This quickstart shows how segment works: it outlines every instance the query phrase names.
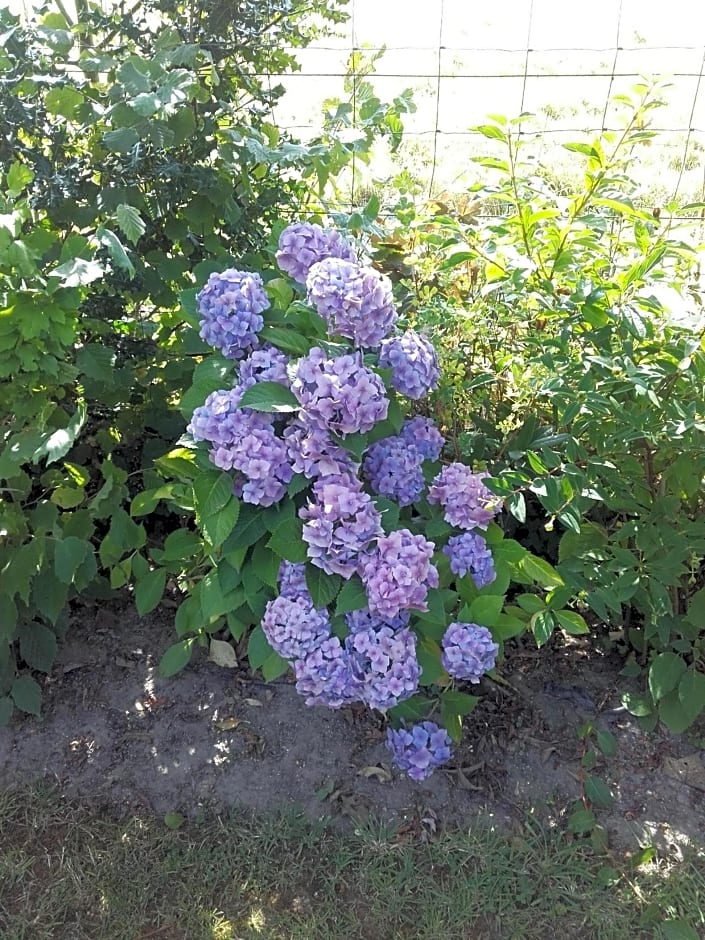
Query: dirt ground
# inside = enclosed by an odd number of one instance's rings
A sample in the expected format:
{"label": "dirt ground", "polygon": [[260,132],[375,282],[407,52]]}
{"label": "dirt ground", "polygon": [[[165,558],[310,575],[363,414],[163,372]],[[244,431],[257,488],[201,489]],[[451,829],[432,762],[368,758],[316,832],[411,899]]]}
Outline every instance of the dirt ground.
{"label": "dirt ground", "polygon": [[509,684],[483,683],[481,703],[467,720],[464,741],[448,771],[438,773],[420,785],[393,771],[384,744],[384,720],[363,708],[331,710],[306,707],[286,676],[270,685],[250,677],[245,669],[224,669],[208,661],[206,651],[198,650],[190,667],[173,679],[160,679],[156,668],[163,649],[174,640],[170,610],[139,620],[129,607],[82,609],[61,647],[53,675],[46,680],[42,718],[18,716],[0,732],[0,785],[42,779],[112,812],[152,811],[196,817],[206,809],[301,810],[312,819],[330,817],[344,826],[370,818],[389,828],[471,826],[480,815],[512,830],[531,812],[561,826],[582,794],[580,761],[584,746],[577,731],[587,719],[614,733],[618,752],[594,770],[609,782],[616,801],[611,809],[596,811],[614,846],[629,850],[647,842],[670,848],[686,840],[705,845],[705,742],[695,734],[677,737],[660,730],[646,735],[619,704],[619,657],[600,654],[584,642],[560,641],[538,652],[528,641],[509,648],[500,672]]}

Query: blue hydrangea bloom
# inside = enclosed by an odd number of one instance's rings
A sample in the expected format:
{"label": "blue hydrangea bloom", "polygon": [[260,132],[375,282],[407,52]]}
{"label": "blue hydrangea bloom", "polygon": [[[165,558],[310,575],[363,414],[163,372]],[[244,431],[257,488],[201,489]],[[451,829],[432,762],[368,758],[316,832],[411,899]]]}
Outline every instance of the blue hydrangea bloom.
{"label": "blue hydrangea bloom", "polygon": [[353,631],[346,640],[345,649],[348,653],[353,674],[362,684],[361,699],[370,707],[385,711],[414,694],[418,687],[420,669],[416,656],[416,636],[407,628],[396,630],[390,626],[384,625]]}
{"label": "blue hydrangea bloom", "polygon": [[221,351],[226,358],[238,359],[259,344],[258,335],[264,324],[262,314],[270,305],[260,274],[230,269],[223,272],[211,274],[207,283],[196,297],[201,321],[200,336],[208,344]]}
{"label": "blue hydrangea bloom", "polygon": [[446,730],[431,721],[424,721],[411,726],[410,730],[405,727],[396,730],[391,728],[387,729],[387,740],[386,745],[391,754],[394,764],[414,781],[421,781],[429,777],[435,769],[451,759],[451,740]]}
{"label": "blue hydrangea bloom", "polygon": [[344,615],[350,634],[363,630],[375,629],[385,626],[389,626],[396,630],[399,630],[409,625],[410,615],[408,611],[402,611],[394,617],[387,619],[381,617],[377,614],[372,614],[367,607],[361,609],[349,612]]}
{"label": "blue hydrangea bloom", "polygon": [[351,453],[333,441],[326,430],[313,424],[302,418],[296,418],[285,428],[283,435],[294,472],[301,473],[309,479],[347,473],[355,474],[357,467]]}
{"label": "blue hydrangea bloom", "polygon": [[261,623],[263,631],[271,647],[282,657],[289,660],[301,659],[313,651],[325,640],[330,637],[331,631],[327,611],[315,609],[311,597],[307,594],[297,597],[287,597],[281,595],[267,603]]}
{"label": "blue hydrangea bloom", "polygon": [[485,473],[473,473],[470,468],[459,462],[454,462],[445,467],[436,477],[429,489],[427,500],[431,503],[440,503],[444,510],[444,517],[449,524],[464,529],[480,528],[484,530],[501,508],[501,502],[483,483],[489,476]]}
{"label": "blue hydrangea bloom", "polygon": [[244,359],[240,362],[238,387],[245,389],[261,381],[277,382],[288,387],[290,383],[287,372],[287,367],[289,360],[288,356],[271,345],[267,344],[262,347],[254,350]]}
{"label": "blue hydrangea bloom", "polygon": [[450,625],[443,636],[441,644],[442,648],[441,661],[448,674],[456,678],[468,680],[472,683],[478,684],[483,674],[494,668],[499,647],[493,640],[491,633],[487,628],[470,623],[457,622]]}
{"label": "blue hydrangea bloom", "polygon": [[431,560],[436,546],[421,535],[415,535],[405,528],[378,538],[375,550],[362,560],[359,572],[365,586],[368,598],[368,605],[371,612],[387,619],[395,617],[403,610],[417,609],[423,611],[428,610],[426,599],[429,588],[439,587],[438,572]]}
{"label": "blue hydrangea bloom", "polygon": [[450,567],[454,574],[463,577],[469,572],[477,587],[481,588],[493,582],[496,576],[492,554],[484,538],[479,534],[472,532],[466,532],[460,535],[451,537],[443,550],[450,560]]}
{"label": "blue hydrangea bloom", "polygon": [[386,339],[381,343],[379,363],[382,368],[391,368],[392,372],[391,382],[395,389],[407,397],[414,400],[422,398],[437,386],[440,376],[440,370],[434,345],[424,336],[420,335],[413,330],[408,330],[400,336]]}
{"label": "blue hydrangea bloom", "polygon": [[377,494],[395,499],[401,507],[411,505],[420,497],[425,487],[425,483],[422,470],[422,457],[414,444],[399,436],[392,436],[381,440],[368,447],[363,463],[363,469],[372,489]]}
{"label": "blue hydrangea bloom", "polygon": [[331,358],[320,347],[313,347],[307,355],[299,360],[291,388],[302,408],[302,417],[306,422],[344,436],[351,433],[369,431],[380,421],[386,419],[389,403],[384,385],[380,377],[365,365],[359,353]]}
{"label": "blue hydrangea bloom", "polygon": [[307,706],[322,705],[332,708],[337,708],[360,700],[361,684],[353,674],[348,655],[337,637],[333,636],[318,644],[314,650],[294,663],[297,692],[305,697]]}
{"label": "blue hydrangea bloom", "polygon": [[305,575],[305,565],[302,563],[294,563],[283,560],[280,565],[277,577],[277,581],[280,595],[285,597],[294,598],[304,596],[309,598]]}
{"label": "blue hydrangea bloom", "polygon": [[400,433],[402,439],[415,446],[424,459],[435,461],[439,458],[445,443],[445,440],[431,419],[419,415],[405,422]]}
{"label": "blue hydrangea bloom", "polygon": [[330,334],[350,338],[355,345],[376,349],[396,323],[397,317],[392,294],[392,285],[388,278],[371,267],[362,266],[350,261],[329,257],[312,266],[306,281],[309,299],[319,314],[326,320]]}
{"label": "blue hydrangea bloom", "polygon": [[305,284],[310,268],[316,263],[328,257],[338,258],[353,262],[356,258],[354,247],[348,243],[338,231],[333,229],[325,229],[316,223],[296,222],[286,227],[280,234],[276,259],[281,270],[290,275],[293,279],[301,284]]}

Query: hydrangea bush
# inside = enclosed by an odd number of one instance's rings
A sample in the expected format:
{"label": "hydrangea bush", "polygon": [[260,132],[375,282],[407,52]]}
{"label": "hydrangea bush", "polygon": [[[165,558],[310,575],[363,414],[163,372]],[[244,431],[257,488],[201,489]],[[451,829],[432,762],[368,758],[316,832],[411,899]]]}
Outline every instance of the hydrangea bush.
{"label": "hydrangea bush", "polygon": [[194,642],[227,631],[240,647],[246,643],[250,665],[270,680],[292,668],[297,689],[308,704],[335,708],[359,702],[386,715],[390,723],[387,745],[396,767],[418,781],[451,760],[451,744],[460,740],[462,720],[479,700],[467,690],[494,668],[505,640],[526,630],[526,610],[504,603],[510,580],[526,583],[550,581],[545,568],[516,543],[506,539],[494,520],[502,508],[486,470],[443,459],[444,435],[430,418],[413,412],[439,381],[438,359],[430,338],[400,326],[390,283],[340,232],[299,221],[282,230],[274,256],[280,269],[260,272],[231,269],[212,274],[197,296],[200,336],[220,353],[195,370],[212,384],[189,421],[184,452],[195,453],[193,489],[196,514],[213,567],[196,583],[176,616],[181,639],[165,654],[161,669],[168,674],[187,662]]}

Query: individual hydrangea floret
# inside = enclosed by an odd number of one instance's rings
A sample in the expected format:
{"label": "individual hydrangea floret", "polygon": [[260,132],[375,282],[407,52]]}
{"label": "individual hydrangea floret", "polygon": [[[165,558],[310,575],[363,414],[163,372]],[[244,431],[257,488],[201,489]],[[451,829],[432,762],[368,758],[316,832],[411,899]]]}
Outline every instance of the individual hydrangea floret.
{"label": "individual hydrangea floret", "polygon": [[258,335],[264,324],[262,312],[270,306],[260,274],[229,269],[223,272],[211,274],[205,286],[197,295],[198,309],[201,321],[200,336],[208,344],[221,351],[226,358],[238,359],[259,344]]}
{"label": "individual hydrangea floret", "polygon": [[408,611],[402,611],[394,617],[387,619],[371,613],[368,607],[345,613],[345,620],[351,634],[363,630],[376,629],[385,626],[391,627],[395,630],[399,630],[409,625],[410,615]]}
{"label": "individual hydrangea floret", "polygon": [[403,610],[417,609],[423,611],[428,610],[426,600],[428,589],[437,587],[439,582],[437,568],[430,562],[436,546],[421,535],[415,535],[406,529],[400,529],[378,539],[375,550],[360,564],[360,575],[366,588],[369,608],[372,613],[388,619],[396,616]]}
{"label": "individual hydrangea floret", "polygon": [[409,506],[420,497],[425,487],[425,483],[421,466],[423,458],[415,446],[400,436],[392,436],[381,440],[371,445],[368,449],[363,462],[363,469],[372,489],[377,494],[395,499],[401,507]]}
{"label": "individual hydrangea floret", "polygon": [[415,446],[424,459],[435,461],[439,458],[445,443],[445,440],[431,419],[421,416],[417,416],[405,422],[399,435],[402,439]]}
{"label": "individual hydrangea floret", "polygon": [[391,382],[395,389],[408,398],[416,400],[422,398],[437,386],[440,376],[440,370],[434,345],[425,337],[412,330],[408,330],[400,336],[386,339],[381,343],[379,363],[382,368],[391,368],[392,372]]}
{"label": "individual hydrangea floret", "polygon": [[444,510],[444,517],[449,524],[464,529],[480,528],[484,530],[501,508],[500,501],[484,484],[484,480],[489,478],[486,473],[473,473],[471,469],[463,464],[456,462],[448,465],[437,475],[429,489],[427,500],[431,503],[440,503]]}
{"label": "individual hydrangea floret", "polygon": [[302,416],[305,421],[344,436],[351,433],[368,431],[387,416],[389,403],[383,382],[372,370],[365,366],[359,353],[331,358],[319,347],[315,347],[298,362],[292,387],[293,392],[302,407]]}
{"label": "individual hydrangea floret", "polygon": [[325,229],[316,223],[296,222],[285,228],[280,234],[276,256],[277,263],[281,269],[299,283],[305,284],[310,268],[319,261],[329,257],[342,259],[353,262],[356,258],[354,247],[348,243],[338,231],[333,229]]}
{"label": "individual hydrangea floret", "polygon": [[448,674],[456,678],[468,680],[472,683],[479,683],[481,676],[494,668],[499,647],[493,640],[492,635],[487,628],[470,623],[457,622],[450,625],[443,636],[441,643],[442,648],[441,661]]}
{"label": "individual hydrangea floret", "polygon": [[310,597],[308,593],[298,597],[279,596],[267,603],[261,623],[262,629],[272,649],[285,659],[292,660],[302,659],[315,650],[322,642],[330,637],[331,629],[327,611],[315,609]]}
{"label": "individual hydrangea floret", "polygon": [[361,554],[367,551],[372,541],[382,534],[381,517],[370,496],[363,491],[360,481],[349,473],[338,476],[323,477],[314,483],[312,500],[299,510],[299,516],[304,522],[302,536],[308,547],[307,552],[311,562],[329,574],[339,574],[348,579],[358,570]]}
{"label": "individual hydrangea floret", "polygon": [[285,353],[268,344],[251,352],[249,356],[242,360],[239,366],[239,378],[238,387],[244,390],[258,382],[266,381],[279,383],[288,387],[289,383],[287,368],[289,358]]}
{"label": "individual hydrangea floret", "polygon": [[418,687],[420,669],[416,656],[416,636],[407,628],[396,630],[390,626],[386,625],[353,631],[348,637],[345,644],[354,676],[362,683],[361,699],[370,707],[385,711],[414,694]]}
{"label": "individual hydrangea floret", "polygon": [[279,589],[280,596],[294,598],[308,595],[308,590],[305,575],[305,565],[302,563],[294,563],[284,560],[280,564],[277,577],[277,582]]}
{"label": "individual hydrangea floret", "polygon": [[397,317],[393,299],[391,281],[373,268],[342,259],[329,257],[312,266],[306,280],[309,300],[327,323],[331,334],[350,338],[355,345],[376,349],[395,324]]}
{"label": "individual hydrangea floret", "polygon": [[306,704],[310,706],[322,705],[332,708],[337,708],[360,700],[361,684],[352,671],[349,657],[338,638],[334,636],[322,641],[312,652],[294,663],[297,692],[305,697]]}
{"label": "individual hydrangea floret", "polygon": [[333,441],[325,429],[312,424],[298,417],[285,428],[283,435],[294,472],[301,473],[309,479],[345,473],[355,474],[357,467],[351,453]]}
{"label": "individual hydrangea floret", "polygon": [[441,728],[435,722],[425,721],[414,725],[409,730],[405,727],[396,730],[388,728],[386,746],[391,753],[394,764],[414,781],[421,781],[429,777],[435,769],[448,761],[451,757],[451,740],[446,730]]}
{"label": "individual hydrangea floret", "polygon": [[463,577],[469,572],[474,582],[478,588],[482,588],[494,581],[496,576],[492,554],[484,538],[475,532],[466,532],[462,534],[451,537],[443,550],[450,560],[450,568],[454,574]]}

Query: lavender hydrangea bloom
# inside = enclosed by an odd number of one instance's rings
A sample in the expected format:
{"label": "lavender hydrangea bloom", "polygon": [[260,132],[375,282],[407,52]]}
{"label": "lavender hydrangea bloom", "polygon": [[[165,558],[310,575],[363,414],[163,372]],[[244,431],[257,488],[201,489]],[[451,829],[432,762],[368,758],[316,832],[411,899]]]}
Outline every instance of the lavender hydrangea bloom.
{"label": "lavender hydrangea bloom", "polygon": [[425,487],[425,483],[421,466],[423,458],[415,446],[402,437],[392,436],[381,440],[371,445],[368,449],[363,462],[363,469],[373,491],[378,495],[390,497],[398,502],[401,507],[411,505],[419,498]]}
{"label": "lavender hydrangea bloom", "polygon": [[442,648],[441,661],[448,674],[456,678],[465,679],[477,684],[483,674],[494,668],[499,647],[493,640],[490,632],[487,628],[470,623],[457,622],[450,625],[442,638]]}
{"label": "lavender hydrangea bloom", "polygon": [[255,350],[240,363],[238,387],[243,390],[261,381],[277,382],[288,387],[289,381],[287,370],[289,359],[285,354],[271,345],[267,345]]}
{"label": "lavender hydrangea bloom", "polygon": [[469,572],[477,587],[481,588],[493,582],[496,576],[492,554],[484,538],[475,532],[466,532],[460,535],[451,537],[443,550],[450,560],[450,569],[461,578]]}
{"label": "lavender hydrangea bloom", "polygon": [[350,453],[332,440],[327,431],[301,418],[297,418],[286,427],[283,434],[294,473],[301,473],[309,479],[339,474],[347,472],[353,474],[358,469]]}
{"label": "lavender hydrangea bloom", "polygon": [[299,360],[291,389],[302,407],[302,417],[307,422],[342,435],[371,430],[374,425],[386,418],[389,405],[382,380],[370,369],[365,366],[359,353],[331,358],[319,347],[313,347],[307,355]]}
{"label": "lavender hydrangea bloom", "polygon": [[348,579],[358,570],[360,555],[368,549],[372,540],[382,534],[381,517],[369,495],[364,493],[358,479],[348,474],[320,478],[313,485],[313,500],[299,510],[299,516],[304,522],[302,537],[308,546],[308,555],[312,563],[329,574],[337,573]]}
{"label": "lavender hydrangea bloom", "polygon": [[394,306],[391,281],[373,268],[337,258],[327,258],[312,266],[306,281],[309,300],[326,321],[331,334],[350,338],[355,345],[376,348],[397,322],[397,314]]}
{"label": "lavender hydrangea bloom", "polygon": [[381,367],[392,369],[391,383],[400,393],[414,400],[421,398],[437,386],[440,376],[440,371],[437,355],[434,347],[428,339],[412,330],[408,330],[400,336],[384,340],[381,345],[379,363]]}
{"label": "lavender hydrangea bloom", "polygon": [[294,663],[297,692],[306,698],[306,705],[324,705],[331,708],[336,708],[359,701],[362,687],[353,674],[349,658],[339,639],[333,636],[323,641],[311,652]]}
{"label": "lavender hydrangea bloom", "polygon": [[451,740],[446,730],[441,728],[435,722],[425,721],[414,725],[409,729],[403,727],[397,730],[388,728],[386,746],[391,753],[394,764],[414,781],[421,781],[429,777],[435,769],[448,761],[451,756]]}
{"label": "lavender hydrangea bloom", "polygon": [[325,229],[316,223],[296,222],[284,229],[280,235],[276,257],[280,269],[291,276],[296,281],[305,284],[311,266],[327,257],[338,258],[353,262],[356,258],[354,247],[347,242],[337,230]]}
{"label": "lavender hydrangea bloom", "polygon": [[262,279],[257,273],[229,269],[223,272],[211,274],[206,285],[196,296],[201,321],[200,336],[208,344],[221,351],[226,358],[239,359],[245,353],[258,345],[258,333],[265,324],[261,313],[271,305],[264,289]]}
{"label": "lavender hydrangea bloom", "polygon": [[402,439],[415,446],[424,459],[428,459],[434,461],[439,459],[445,440],[431,419],[420,416],[417,416],[405,422],[400,433]]}
{"label": "lavender hydrangea bloom", "polygon": [[348,636],[345,645],[350,661],[353,674],[362,684],[361,699],[370,707],[385,711],[414,694],[418,687],[420,669],[416,656],[416,636],[407,628],[396,630],[387,625],[355,631]]}
{"label": "lavender hydrangea bloom", "polygon": [[387,626],[391,627],[395,630],[399,630],[408,625],[410,618],[408,611],[402,611],[394,617],[387,619],[371,613],[368,607],[345,613],[345,620],[350,633],[372,629],[376,629],[380,627]]}
{"label": "lavender hydrangea bloom", "polygon": [[315,609],[310,596],[308,594],[297,597],[280,596],[267,603],[261,623],[263,631],[271,647],[282,657],[289,660],[302,659],[315,650],[322,642],[330,637],[331,630],[327,611]]}
{"label": "lavender hydrangea bloom", "polygon": [[501,508],[498,498],[482,482],[489,477],[486,473],[475,474],[466,465],[456,462],[447,466],[438,474],[429,488],[428,499],[429,503],[440,503],[444,509],[444,517],[449,524],[465,529],[479,528],[484,530]]}
{"label": "lavender hydrangea bloom", "polygon": [[282,498],[293,475],[292,469],[284,442],[276,435],[271,427],[260,429],[254,428],[242,437],[236,449],[218,449],[212,458],[215,463],[223,469],[233,469],[241,472],[246,479],[242,491],[242,498],[247,502],[265,507],[270,506]]}
{"label": "lavender hydrangea bloom", "polygon": [[302,563],[292,563],[283,559],[280,565],[277,577],[280,596],[291,598],[302,597],[310,597],[306,583],[305,572],[305,565]]}
{"label": "lavender hydrangea bloom", "polygon": [[426,597],[429,588],[439,586],[438,571],[431,563],[435,545],[420,535],[413,535],[409,530],[400,529],[378,539],[376,549],[360,563],[360,575],[366,588],[369,608],[372,613],[388,619],[397,616],[402,610],[415,609],[427,611]]}

